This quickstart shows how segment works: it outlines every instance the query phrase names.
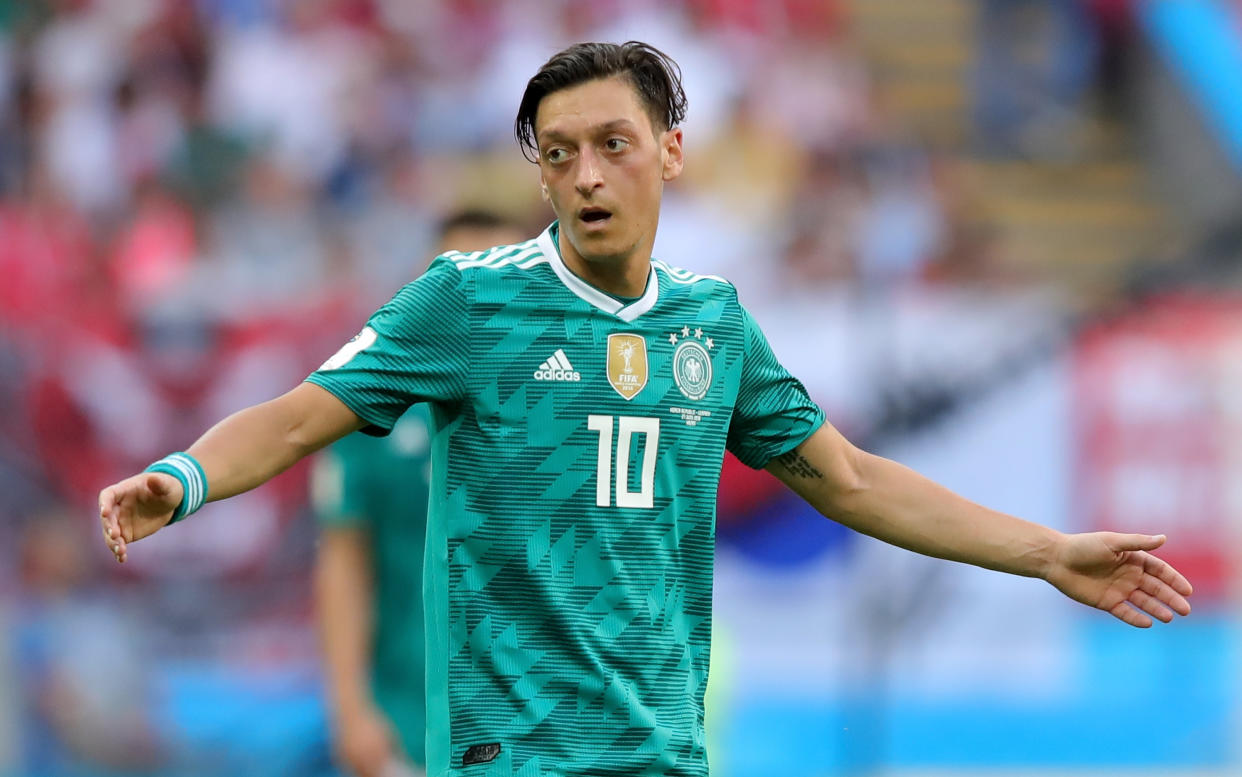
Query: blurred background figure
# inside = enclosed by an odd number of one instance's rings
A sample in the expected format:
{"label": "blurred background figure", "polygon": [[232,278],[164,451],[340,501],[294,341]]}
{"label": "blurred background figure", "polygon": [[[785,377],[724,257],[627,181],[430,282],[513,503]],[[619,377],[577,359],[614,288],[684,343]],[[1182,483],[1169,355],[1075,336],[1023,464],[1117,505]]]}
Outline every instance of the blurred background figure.
{"label": "blurred background figure", "polygon": [[976,60],[976,114],[984,153],[1054,158],[1074,153],[1080,140],[1083,104],[1095,81],[1101,46],[1088,3],[1077,0],[984,0],[980,4],[978,54]]}
{"label": "blurred background figure", "polygon": [[[849,437],[985,503],[1064,529],[1169,530],[1168,559],[1197,583],[1194,617],[1138,640],[1031,587],[902,556],[801,511],[770,478],[726,459],[718,515],[716,697],[711,768],[722,777],[956,773],[1232,775],[1242,770],[1242,694],[1238,687],[1239,570],[1242,310],[1242,13],[1232,0],[659,0],[579,3],[568,0],[267,0],[0,0],[0,527],[23,540],[0,544],[0,776],[39,774],[27,765],[155,775],[333,775],[330,698],[315,630],[316,529],[303,466],[248,496],[212,506],[213,519],[156,537],[132,563],[94,575],[95,591],[26,578],[25,549],[44,522],[90,532],[97,488],[181,446],[214,419],[277,394],[310,372],[436,253],[440,222],[460,208],[491,210],[532,236],[551,218],[511,132],[521,80],[572,40],[641,38],[668,51],[687,71],[686,174],[666,192],[655,256],[735,280],[780,358]],[[87,748],[95,687],[81,688],[80,721],[50,716],[41,677],[58,662],[70,688],[87,660],[69,645],[125,652],[113,679],[133,674],[133,693],[109,709],[138,721],[123,755]],[[1161,712],[1166,737],[1131,750],[1130,692]],[[118,623],[99,614],[93,596],[125,601],[134,589],[143,600]],[[33,640],[73,621],[73,638]]]}
{"label": "blurred background figure", "polygon": [[[431,420],[429,407],[418,404],[404,414],[384,439],[355,432],[318,454],[311,475],[312,504],[321,529],[315,568],[316,607],[329,692],[335,754],[342,767],[357,777],[409,777],[425,774],[425,659],[422,575],[431,463]],[[470,209],[451,213],[440,223],[433,255],[451,251],[467,252],[516,243],[531,238],[523,229],[491,211]],[[431,256],[406,265],[408,279],[419,274]]]}
{"label": "blurred background figure", "polygon": [[19,773],[69,777],[75,775],[154,775],[165,761],[156,732],[154,689],[145,668],[148,660],[143,630],[128,608],[109,608],[101,603],[100,595],[88,586],[95,572],[86,555],[85,525],[60,512],[36,514],[19,534],[19,599],[7,636],[16,644],[11,650],[22,668],[17,680],[21,685],[21,755]]}

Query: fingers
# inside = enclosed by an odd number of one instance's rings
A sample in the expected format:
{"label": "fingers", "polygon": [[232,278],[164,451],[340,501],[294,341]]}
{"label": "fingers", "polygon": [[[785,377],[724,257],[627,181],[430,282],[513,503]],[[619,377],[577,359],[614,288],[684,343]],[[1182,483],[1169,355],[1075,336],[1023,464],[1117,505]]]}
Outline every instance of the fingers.
{"label": "fingers", "polygon": [[107,518],[116,504],[116,497],[114,492],[114,488],[110,487],[102,490],[99,497],[99,505],[101,517]]}
{"label": "fingers", "polygon": [[1152,616],[1165,623],[1172,621],[1174,613],[1157,598],[1140,589],[1136,589],[1128,599],[1130,603]]}
{"label": "fingers", "polygon": [[1130,625],[1139,628],[1148,628],[1153,625],[1150,617],[1144,613],[1131,607],[1127,601],[1122,601],[1109,610],[1110,614]]}
{"label": "fingers", "polygon": [[1191,605],[1180,593],[1159,577],[1149,573],[1144,576],[1139,585],[1140,590],[1153,597],[1179,615],[1188,615],[1191,611]]}
{"label": "fingers", "polygon": [[124,563],[127,554],[124,541],[117,538],[105,527],[103,534],[106,545],[118,563]]}
{"label": "fingers", "polygon": [[120,502],[115,486],[102,490],[99,500],[101,525],[105,543],[114,556],[118,563],[124,563],[126,556],[126,544],[121,530],[119,513],[120,509]]}
{"label": "fingers", "polygon": [[1187,579],[1173,568],[1170,564],[1157,557],[1148,555],[1144,560],[1144,572],[1157,578],[1165,583],[1178,593],[1187,597],[1193,593],[1193,587]]}
{"label": "fingers", "polygon": [[1143,550],[1152,550],[1161,546],[1167,539],[1166,535],[1124,534],[1113,534],[1113,543],[1116,550],[1122,551]]}
{"label": "fingers", "polygon": [[[1165,623],[1171,622],[1175,614],[1186,616],[1191,612],[1191,604],[1184,598],[1194,590],[1189,582],[1166,562],[1147,553],[1139,553],[1143,573],[1136,586],[1126,599],[1109,610],[1112,615],[1132,626],[1146,628],[1151,626],[1153,617]],[[1147,535],[1127,535],[1121,542],[1127,543],[1137,537],[1140,543]],[[1145,538],[1158,545],[1164,541],[1163,534]]]}

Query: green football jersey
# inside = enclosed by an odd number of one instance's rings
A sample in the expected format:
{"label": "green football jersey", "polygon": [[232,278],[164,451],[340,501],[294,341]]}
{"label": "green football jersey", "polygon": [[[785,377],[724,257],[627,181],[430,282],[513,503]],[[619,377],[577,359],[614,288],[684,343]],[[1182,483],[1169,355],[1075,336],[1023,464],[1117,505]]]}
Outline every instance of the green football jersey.
{"label": "green football jersey", "polygon": [[821,411],[777,360],[727,280],[680,271],[654,259],[645,293],[637,300],[620,301],[574,276],[559,257],[555,224],[533,241],[479,252],[444,254],[373,316],[362,332],[307,379],[337,395],[378,434],[389,428],[412,402],[429,401],[433,411],[433,467],[426,558],[428,773],[434,777],[602,777],[608,775],[707,775],[702,705],[709,661],[716,492],[725,448],[755,468],[796,447],[824,421]]}
{"label": "green football jersey", "polygon": [[366,531],[372,558],[374,593],[371,683],[373,696],[395,728],[405,753],[415,764],[425,764],[425,720],[424,619],[422,603],[422,576],[430,465],[430,413],[427,405],[417,405],[400,417],[389,436],[381,438],[352,433],[316,456],[311,477],[314,512],[325,530],[345,528]]}

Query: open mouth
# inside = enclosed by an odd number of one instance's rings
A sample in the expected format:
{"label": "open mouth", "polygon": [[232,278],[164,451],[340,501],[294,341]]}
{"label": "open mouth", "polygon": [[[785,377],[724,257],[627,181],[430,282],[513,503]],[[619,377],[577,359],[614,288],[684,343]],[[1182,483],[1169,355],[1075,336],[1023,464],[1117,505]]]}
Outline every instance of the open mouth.
{"label": "open mouth", "polygon": [[580,220],[587,224],[597,225],[607,222],[612,216],[611,212],[603,208],[591,207],[580,209],[578,216]]}

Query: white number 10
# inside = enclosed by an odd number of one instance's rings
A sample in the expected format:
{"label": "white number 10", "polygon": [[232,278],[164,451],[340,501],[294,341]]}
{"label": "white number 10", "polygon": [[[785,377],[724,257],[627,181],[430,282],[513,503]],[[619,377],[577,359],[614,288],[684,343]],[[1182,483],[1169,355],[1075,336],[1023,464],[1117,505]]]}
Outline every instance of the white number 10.
{"label": "white number 10", "polygon": [[[659,436],[659,418],[620,416],[615,418],[617,430],[615,479],[616,487],[616,507],[652,508],[654,503],[654,478]],[[597,506],[606,507],[612,505],[612,473],[614,416],[588,415],[588,429],[599,432],[596,502]],[[629,490],[629,461],[632,435],[637,432],[644,435],[640,488],[636,493]]]}

